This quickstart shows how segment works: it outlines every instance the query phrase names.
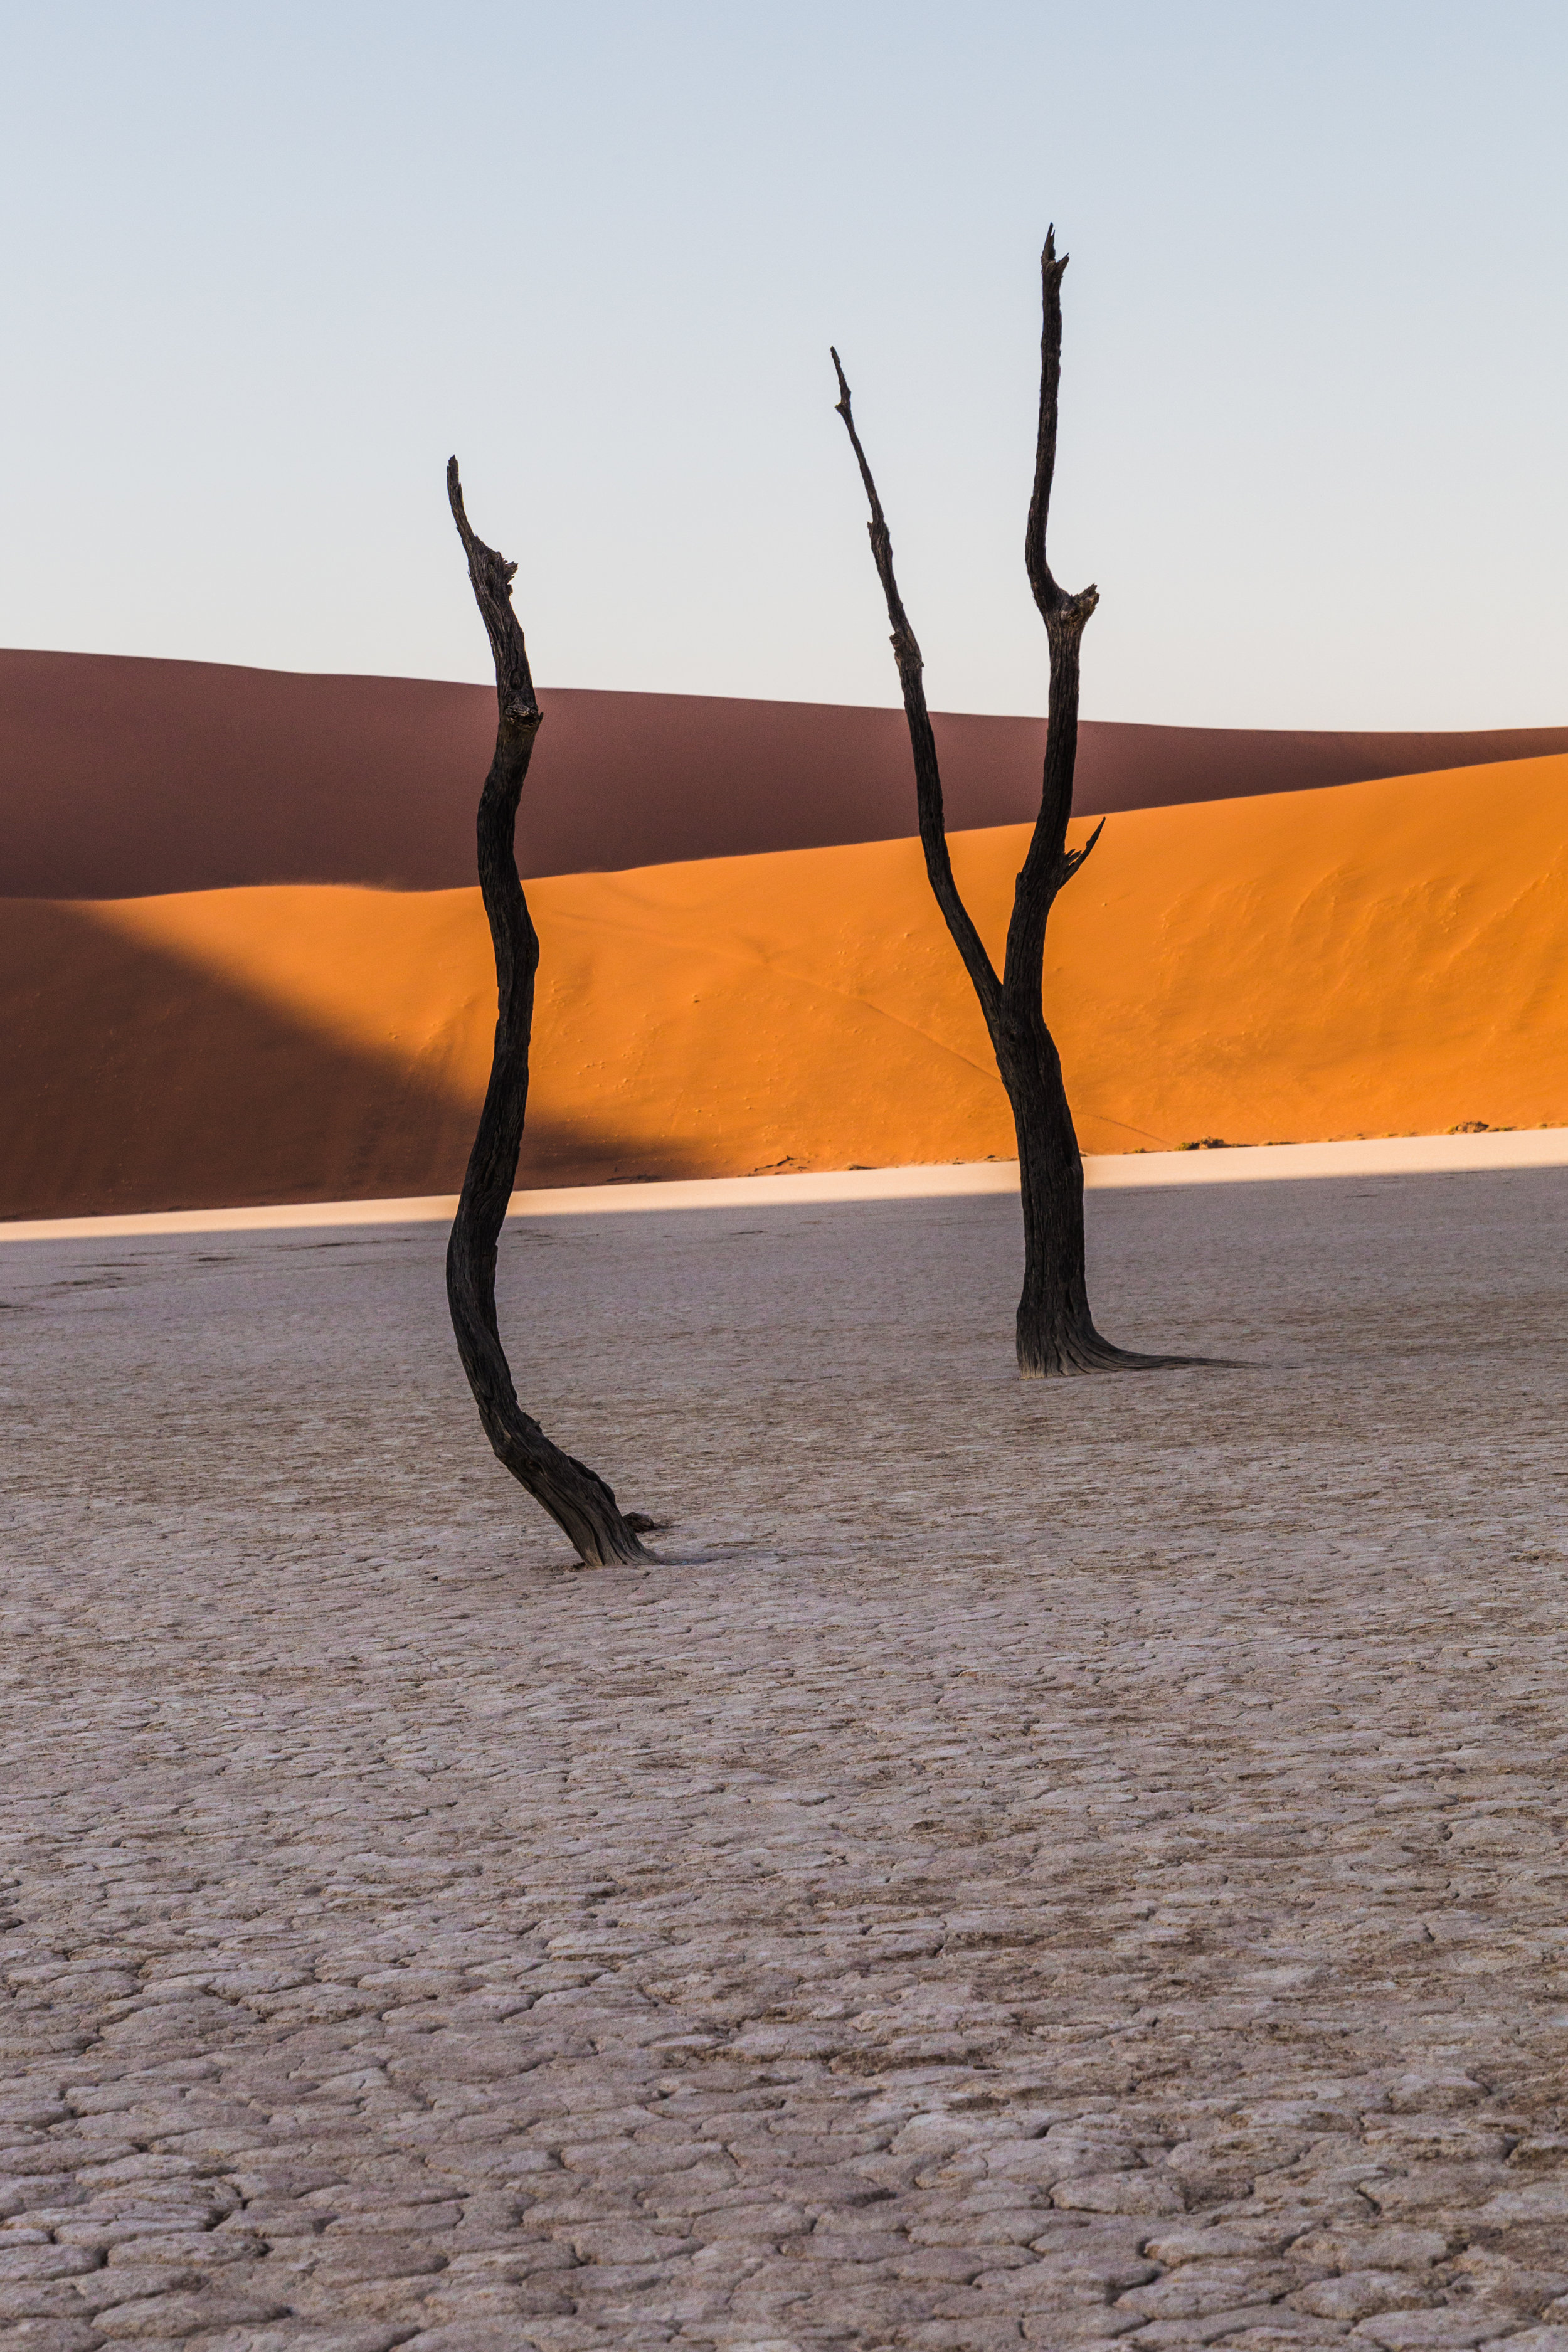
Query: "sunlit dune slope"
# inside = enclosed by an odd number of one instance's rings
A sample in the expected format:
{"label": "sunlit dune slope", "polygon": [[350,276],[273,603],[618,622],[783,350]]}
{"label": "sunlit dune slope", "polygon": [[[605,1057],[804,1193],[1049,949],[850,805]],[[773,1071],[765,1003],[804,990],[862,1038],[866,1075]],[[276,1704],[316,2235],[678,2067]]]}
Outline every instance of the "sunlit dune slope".
{"label": "sunlit dune slope", "polygon": [[[1045,987],[1086,1150],[1114,1152],[1214,1137],[1242,1142],[1568,1121],[1568,756],[1116,816],[1052,917]],[[7,902],[0,932],[0,1049],[10,1121],[0,1214],[383,1195],[455,1190],[489,1063],[493,1000],[489,943],[477,893],[285,887],[86,904]],[[552,878],[530,886],[543,950],[524,1181],[546,1183],[1010,1156],[1010,1123],[970,989],[931,903],[917,842],[898,841]],[[1026,832],[1010,826],[953,837],[960,884],[998,957]]]}

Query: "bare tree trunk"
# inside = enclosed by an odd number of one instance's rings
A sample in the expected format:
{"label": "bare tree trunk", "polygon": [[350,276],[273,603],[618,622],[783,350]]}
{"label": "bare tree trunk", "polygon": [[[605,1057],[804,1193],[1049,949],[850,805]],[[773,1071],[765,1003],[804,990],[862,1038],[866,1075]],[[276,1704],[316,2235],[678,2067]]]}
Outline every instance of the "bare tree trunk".
{"label": "bare tree trunk", "polygon": [[518,873],[512,835],[520,797],[542,715],[534,695],[522,633],[512,607],[510,583],[517,567],[476,538],[466,517],[457,458],[447,467],[448,494],[477,602],[492,646],[499,695],[496,751],[480,796],[477,826],[479,876],[495,955],[499,999],[492,1069],[447,1253],[447,1295],[458,1351],[485,1432],[498,1458],[562,1528],[585,1564],[647,1559],[637,1533],[655,1522],[620,1511],[612,1490],[595,1472],[554,1445],[519,1402],[498,1328],[494,1291],[498,1243],[515,1179],[526,1110],[532,1008],[539,945]]}
{"label": "bare tree trunk", "polygon": [[1046,929],[1054,898],[1095,846],[1104,820],[1081,851],[1067,849],[1077,745],[1080,640],[1099,597],[1095,586],[1071,595],[1056,583],[1046,559],[1046,532],[1056,453],[1061,340],[1060,280],[1068,257],[1056,256],[1053,229],[1042,253],[1042,373],[1035,479],[1025,542],[1028,576],[1048,635],[1050,689],[1041,804],[1016,888],[1000,980],[956,887],[946,840],[939,764],[923,688],[923,661],[896,584],[889,530],[853,418],[850,391],[836,350],[832,354],[841,395],[837,404],[855,452],[870,507],[869,540],[887,603],[914,760],[921,833],[930,882],[980,1003],[1014,1115],[1025,1229],[1025,1278],[1016,1324],[1020,1373],[1033,1379],[1112,1369],[1149,1369],[1197,1360],[1130,1353],[1103,1339],[1091,1319],[1085,1269],[1082,1164],[1056,1046],[1045,1020],[1041,993]]}

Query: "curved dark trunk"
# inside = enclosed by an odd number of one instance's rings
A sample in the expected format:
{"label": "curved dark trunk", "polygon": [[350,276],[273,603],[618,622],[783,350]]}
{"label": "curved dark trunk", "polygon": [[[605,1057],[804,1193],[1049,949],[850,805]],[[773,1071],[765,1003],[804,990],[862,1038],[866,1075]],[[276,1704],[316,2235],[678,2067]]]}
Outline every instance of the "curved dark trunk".
{"label": "curved dark trunk", "polygon": [[837,351],[832,353],[841,394],[837,404],[854,448],[871,510],[869,539],[887,604],[913,753],[921,836],[930,882],[979,1000],[1015,1118],[1025,1233],[1025,1276],[1016,1323],[1019,1372],[1030,1379],[1113,1369],[1152,1369],[1198,1359],[1135,1354],[1112,1346],[1094,1328],[1086,1278],[1082,1164],[1056,1045],[1044,1017],[1042,990],[1046,929],[1055,898],[1092,851],[1104,821],[1082,850],[1068,850],[1078,729],[1079,653],[1082,632],[1099,600],[1094,586],[1071,595],[1054,580],[1046,557],[1046,532],[1056,453],[1061,340],[1060,280],[1068,257],[1057,256],[1051,232],[1042,256],[1042,371],[1036,469],[1026,537],[1026,569],[1050,646],[1050,693],[1040,808],[1017,884],[1000,979],[961,898],[951,867],[936,750],[924,695],[922,658],[896,585],[889,530],[852,415],[851,396]]}
{"label": "curved dark trunk", "polygon": [[1117,1370],[1152,1369],[1198,1360],[1186,1357],[1145,1355],[1118,1348],[1097,1330],[1089,1307],[1086,1274],[1083,1168],[1057,1049],[1042,1017],[1021,1038],[1007,1038],[997,1056],[1014,1114],[1018,1151],[1025,1244],[1024,1279],[1016,1318],[1017,1362],[1024,1378],[1047,1378]]}
{"label": "curved dark trunk", "polygon": [[1051,1377],[1112,1367],[1119,1355],[1093,1326],[1087,1295],[1082,1165],[1056,1048],[1042,1020],[1035,1035],[1005,1042],[999,1063],[1014,1114],[1018,1153],[1025,1244],[1025,1272],[1016,1322],[1017,1363],[1024,1377]]}
{"label": "curved dark trunk", "polygon": [[516,866],[513,835],[518,806],[540,721],[521,631],[511,606],[510,582],[516,567],[476,538],[467,520],[456,457],[447,467],[447,492],[494,656],[499,697],[496,751],[479,801],[477,829],[479,877],[495,952],[498,1011],[491,1073],[447,1253],[447,1297],[458,1352],[487,1436],[498,1458],[563,1529],[586,1564],[647,1559],[637,1532],[654,1522],[622,1513],[609,1486],[591,1469],[556,1446],[520,1404],[498,1329],[495,1286],[498,1244],[516,1175],[526,1110],[533,998],[540,948]]}

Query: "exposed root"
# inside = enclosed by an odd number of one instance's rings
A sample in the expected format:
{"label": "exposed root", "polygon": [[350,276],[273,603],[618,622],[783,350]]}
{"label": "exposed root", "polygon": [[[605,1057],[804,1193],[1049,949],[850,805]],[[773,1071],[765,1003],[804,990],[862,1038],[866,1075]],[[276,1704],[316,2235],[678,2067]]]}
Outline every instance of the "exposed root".
{"label": "exposed root", "polygon": [[1241,1360],[1181,1353],[1148,1353],[1119,1348],[1093,1330],[1051,1350],[1048,1361],[1044,1354],[1031,1350],[1027,1360],[1022,1341],[1018,1346],[1019,1376],[1024,1379],[1071,1378],[1099,1373],[1141,1371],[1186,1368],[1247,1369]]}

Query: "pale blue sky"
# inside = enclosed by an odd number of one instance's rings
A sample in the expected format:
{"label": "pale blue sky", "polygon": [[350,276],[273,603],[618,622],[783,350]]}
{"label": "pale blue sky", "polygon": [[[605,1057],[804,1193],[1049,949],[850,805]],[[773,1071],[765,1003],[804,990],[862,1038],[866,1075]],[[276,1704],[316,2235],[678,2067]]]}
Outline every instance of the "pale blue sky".
{"label": "pale blue sky", "polygon": [[488,660],[443,499],[445,457],[458,451],[477,528],[521,561],[519,604],[544,683],[889,702],[897,691],[852,464],[833,409],[829,341],[845,354],[938,707],[1041,709],[1045,649],[1020,561],[1036,401],[1037,248],[1048,219],[1071,256],[1054,565],[1103,593],[1085,648],[1085,708],[1091,716],[1226,724],[1440,726],[1567,723],[1568,9],[1531,0],[1278,0],[694,5],[616,0],[200,5],[36,4],[0,7],[0,183],[5,197],[0,643],[478,678]]}

